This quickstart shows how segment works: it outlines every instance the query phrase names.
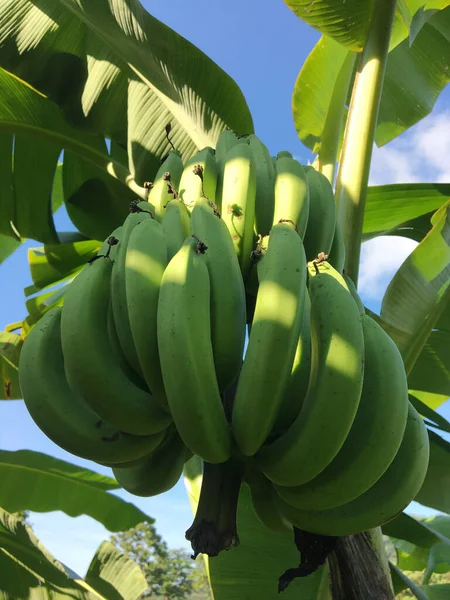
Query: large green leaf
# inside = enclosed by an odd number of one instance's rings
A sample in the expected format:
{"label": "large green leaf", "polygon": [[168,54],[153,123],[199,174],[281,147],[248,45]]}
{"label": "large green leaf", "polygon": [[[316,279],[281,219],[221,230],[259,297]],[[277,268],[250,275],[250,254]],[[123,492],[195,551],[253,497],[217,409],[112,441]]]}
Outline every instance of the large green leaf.
{"label": "large green leaf", "polygon": [[[437,407],[450,396],[450,310],[449,293],[447,289],[446,296],[442,296],[441,303],[445,305],[443,313],[433,328],[420,355],[419,356],[409,377],[409,385],[411,389],[416,390],[415,395],[420,399],[433,408]],[[427,392],[427,397],[423,397],[423,392]]]}
{"label": "large green leaf", "polygon": [[[77,228],[91,238],[104,237],[124,219],[131,200],[138,196],[144,198],[145,190],[137,185],[129,173],[125,154],[125,167],[122,161],[124,156],[110,156],[103,137],[86,134],[70,126],[64,121],[58,106],[18,78],[0,68],[0,124],[5,132],[0,139],[0,170],[3,178],[0,182],[0,190],[4,198],[0,222],[0,232],[18,239],[27,237],[47,243],[56,243],[60,239],[54,228],[52,213],[65,201],[69,214]],[[66,149],[62,163],[56,170],[56,163],[62,147]]]}
{"label": "large green leaf", "polygon": [[430,113],[440,93],[450,81],[450,7],[435,13],[422,28],[411,46],[407,38],[389,54],[387,65],[375,139],[378,146],[382,146],[405,131]]}
{"label": "large green leaf", "polygon": [[[448,395],[443,395],[430,393],[417,390],[410,390],[410,393],[415,397],[422,403],[434,410],[438,408],[448,400]],[[420,413],[425,417],[428,416],[424,413]],[[421,410],[417,406],[416,407],[417,410]],[[418,363],[420,360],[419,356]],[[446,427],[443,428],[446,429]]]}
{"label": "large green leaf", "polygon": [[84,580],[52,556],[34,534],[30,527],[0,508],[0,574],[0,600],[61,600],[69,598],[83,600],[137,600],[147,588],[145,577],[139,566],[120,552],[108,542],[103,542],[96,551]]}
{"label": "large green leaf", "polygon": [[438,585],[425,585],[420,588],[426,593],[426,597],[430,600],[448,600],[450,597],[450,584],[442,584]]}
{"label": "large green leaf", "polygon": [[[210,581],[215,600],[275,600],[280,597],[277,592],[278,579],[287,569],[297,567],[300,561],[298,552],[294,544],[293,535],[277,534],[266,528],[259,521],[253,511],[249,489],[244,484],[239,497],[238,516],[238,530],[240,545],[208,561]],[[313,574],[305,578],[295,579],[283,593],[283,599],[329,600],[328,569],[321,567]],[[185,482],[194,512],[198,501],[201,481],[201,462],[195,457],[188,462],[185,472]]]}
{"label": "large green leaf", "polygon": [[14,252],[19,248],[22,242],[12,237],[7,236],[0,233],[0,264]]}
{"label": "large green leaf", "polygon": [[91,562],[85,577],[85,581],[102,596],[108,600],[137,600],[148,587],[145,576],[140,567],[132,560],[123,554],[108,541],[104,541],[97,550]]}
{"label": "large green leaf", "polygon": [[429,430],[428,432],[430,441],[430,460],[425,480],[421,489],[415,499],[417,502],[443,512],[450,513],[450,444],[435,433]]}
{"label": "large green leaf", "polygon": [[[366,40],[372,11],[373,1],[369,0],[327,0],[285,0],[285,2],[297,16],[323,34],[329,36],[343,46],[353,51],[361,51]],[[408,36],[412,13],[410,9],[414,10],[415,0],[398,0],[393,35],[396,44]],[[441,0],[440,4],[445,4],[445,0]]]}
{"label": "large green leaf", "polygon": [[[450,80],[450,13],[449,2],[445,1],[438,8],[446,8],[435,13],[422,27],[415,38],[411,47],[407,37],[389,52],[375,138],[378,147],[385,144],[404,132],[431,112],[438,96]],[[295,83],[293,98],[293,111],[294,123],[301,141],[312,150],[319,148],[331,100],[331,95],[341,68],[350,50],[341,48],[334,42],[322,37],[310,54],[304,64]],[[345,10],[346,3],[337,3]],[[358,4],[366,4],[360,0],[354,0]],[[322,4],[316,1],[315,6]]]}
{"label": "large green leaf", "polygon": [[[128,185],[137,193],[141,190],[130,176],[128,169],[124,165],[114,158],[109,156],[105,149],[99,149],[98,136],[89,135],[69,125],[64,119],[57,105],[24,81],[1,68],[0,69],[0,122],[3,132],[31,138],[28,142],[34,146],[36,140],[49,142],[79,154],[94,164],[115,176],[120,180]],[[2,20],[5,16],[5,12],[0,11],[0,33]],[[3,50],[0,57],[4,57]]]}
{"label": "large green leaf", "polygon": [[[13,452],[0,451],[0,505],[10,512],[29,510],[37,512],[47,512],[60,510],[73,517],[85,514],[100,522],[110,531],[124,531],[145,520],[152,522],[154,521],[135,506],[108,492],[120,487],[114,479],[102,475],[41,453],[25,450]],[[28,490],[25,495],[22,490]]]}
{"label": "large green leaf", "polygon": [[434,410],[426,403],[418,397],[421,393],[417,391],[409,394],[409,400],[414,407],[419,413],[423,417],[427,420],[427,424],[431,426],[439,429],[445,432],[450,433],[450,424],[448,420]]}
{"label": "large green leaf", "polygon": [[102,242],[95,240],[86,240],[67,244],[47,245],[43,247],[33,248],[28,249],[28,259],[31,277],[37,289],[41,289],[52,284],[55,284],[64,278],[73,274],[86,264],[98,251]]}
{"label": "large green leaf", "polygon": [[428,222],[430,213],[435,211],[447,201],[450,196],[450,184],[430,183],[420,183],[418,184],[393,184],[369,187],[368,192],[364,217],[363,234],[365,239],[369,239],[378,235],[384,235],[388,233],[394,233],[398,235],[404,235],[403,230],[408,227],[408,223],[427,214]]}
{"label": "large green leaf", "polygon": [[[397,344],[403,355],[407,371],[409,374],[426,343],[431,346],[430,352],[435,353],[437,344],[439,348],[438,353],[439,360],[434,361],[434,371],[440,370],[445,381],[449,391],[431,389],[433,382],[411,374],[409,388],[450,395],[450,372],[447,365],[441,361],[442,352],[445,359],[446,352],[441,350],[440,346],[450,339],[450,328],[434,331],[440,316],[445,315],[450,298],[450,202],[433,216],[433,227],[431,231],[405,260],[388,286],[382,302],[381,317]],[[445,348],[450,347],[450,341]],[[431,374],[428,368],[427,375]],[[425,360],[423,355],[420,359]]]}
{"label": "large green leaf", "polygon": [[383,534],[387,535],[407,541],[417,546],[425,548],[429,548],[435,544],[443,542],[450,546],[450,539],[438,531],[433,529],[432,523],[420,521],[402,512],[402,513],[382,527]]}
{"label": "large green leaf", "polygon": [[237,84],[199,49],[149,14],[137,0],[0,0],[0,41],[3,45],[0,65],[13,72],[59,104],[66,118],[71,124],[112,139],[128,149],[131,173],[141,185],[157,167],[157,160],[166,154],[170,147],[165,135],[165,124],[172,123],[172,141],[187,160],[200,147],[214,145],[220,132],[227,126],[241,134],[253,132],[253,124],[247,105]]}
{"label": "large green leaf", "polygon": [[52,556],[36,537],[30,528],[12,515],[0,508],[0,600],[61,600],[69,598],[76,600],[94,600],[102,597],[95,594],[91,594],[79,582],[72,579],[63,565]]}
{"label": "large green leaf", "polygon": [[[63,184],[66,209],[71,220],[78,230],[88,237],[94,239],[104,239],[117,227],[122,223],[128,214],[130,204],[136,197],[134,193],[120,181],[113,177],[106,171],[80,157],[72,152],[64,152]],[[105,140],[99,140],[99,148],[105,149]],[[155,172],[148,172],[148,179],[152,179]]]}
{"label": "large green leaf", "polygon": [[16,333],[3,331],[0,334],[0,400],[13,400],[22,398],[18,377],[18,362],[23,341],[22,337]]}
{"label": "large green leaf", "polygon": [[331,102],[338,78],[349,52],[330,37],[322,36],[309,55],[303,65],[296,82],[292,100],[292,107],[295,125],[299,136],[302,142],[313,151],[318,152],[320,148],[320,143]]}
{"label": "large green leaf", "polygon": [[391,540],[397,552],[397,565],[400,569],[410,571],[425,571],[424,582],[428,581],[433,572],[444,573],[450,571],[450,540],[447,536],[450,532],[450,517],[439,517],[423,521],[419,521],[403,513],[401,515],[383,527],[383,532],[391,536]]}

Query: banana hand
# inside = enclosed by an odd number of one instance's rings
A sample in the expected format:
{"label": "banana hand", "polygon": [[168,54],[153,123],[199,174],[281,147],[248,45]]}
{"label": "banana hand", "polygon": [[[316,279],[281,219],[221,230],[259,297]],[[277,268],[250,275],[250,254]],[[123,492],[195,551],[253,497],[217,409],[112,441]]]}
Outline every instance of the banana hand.
{"label": "banana hand", "polygon": [[164,383],[169,405],[175,424],[184,443],[193,452],[208,462],[217,463],[224,462],[229,458],[231,450],[231,435],[225,416],[215,372],[211,340],[210,313],[210,285],[208,271],[199,242],[191,236],[169,263],[163,275],[158,304],[158,344]]}
{"label": "banana hand", "polygon": [[108,330],[108,315],[110,295],[110,286],[113,264],[108,258],[102,257],[87,265],[71,284],[66,294],[61,319],[61,335],[66,374],[70,385],[74,391],[81,395],[96,413],[114,426],[125,432],[138,435],[148,435],[164,430],[171,422],[170,416],[162,409],[151,395],[132,383],[121,369],[111,345]]}
{"label": "banana hand", "polygon": [[254,315],[246,354],[239,378],[233,409],[232,428],[237,445],[244,454],[250,456],[257,452],[268,436],[276,420],[290,376],[303,316],[304,299],[306,288],[306,261],[301,239],[290,223],[280,223],[273,226],[268,241],[268,249],[258,263],[259,287]]}
{"label": "banana hand", "polygon": [[259,457],[260,466],[265,475],[276,484],[284,486],[294,486],[303,484],[317,476],[335,457],[348,435],[359,405],[363,380],[364,348],[361,318],[357,307],[342,277],[327,263],[309,263],[309,290],[311,302],[311,348],[312,364],[308,390],[299,415],[287,432],[270,444],[262,448]]}
{"label": "banana hand", "polygon": [[291,488],[275,487],[278,494],[286,502],[298,508],[310,510],[319,510],[333,508],[351,501],[365,492],[383,475],[395,457],[402,441],[406,425],[408,410],[408,387],[402,358],[395,344],[380,326],[365,314],[362,318],[365,354],[364,363],[364,380],[361,399],[356,416],[348,436],[335,458],[317,477],[302,486]]}
{"label": "banana hand", "polygon": [[121,463],[141,458],[153,450],[162,441],[163,433],[157,433],[151,436],[137,436],[129,435],[101,419],[80,396],[72,391],[65,376],[64,361],[61,344],[61,308],[55,307],[46,313],[33,328],[25,340],[20,357],[19,372],[20,384],[25,404],[32,418],[44,434],[60,447],[77,456],[98,462]]}

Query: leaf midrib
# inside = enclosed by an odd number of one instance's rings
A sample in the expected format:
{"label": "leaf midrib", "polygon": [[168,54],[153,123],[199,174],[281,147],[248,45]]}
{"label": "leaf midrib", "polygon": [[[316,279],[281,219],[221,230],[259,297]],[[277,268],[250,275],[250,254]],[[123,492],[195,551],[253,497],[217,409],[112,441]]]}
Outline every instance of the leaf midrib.
{"label": "leaf midrib", "polygon": [[110,487],[106,488],[101,488],[94,484],[79,479],[75,479],[71,478],[66,475],[60,473],[56,473],[49,471],[45,471],[37,468],[15,463],[6,463],[0,460],[0,469],[4,468],[15,469],[19,469],[43,476],[50,477],[56,479],[63,479],[70,482],[75,483],[84,487],[97,490],[101,492],[108,492],[113,490],[120,489],[119,485],[110,484]]}

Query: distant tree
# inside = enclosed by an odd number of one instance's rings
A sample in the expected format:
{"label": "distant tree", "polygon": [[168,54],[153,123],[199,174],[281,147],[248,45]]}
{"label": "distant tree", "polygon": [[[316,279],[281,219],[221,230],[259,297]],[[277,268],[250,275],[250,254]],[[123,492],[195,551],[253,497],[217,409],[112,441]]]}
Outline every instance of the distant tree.
{"label": "distant tree", "polygon": [[193,561],[188,552],[183,549],[170,549],[167,544],[157,532],[155,527],[151,524],[144,522],[129,530],[111,536],[110,541],[122,552],[127,555],[139,565],[145,574],[149,587],[143,598],[162,598],[166,600],[209,600],[211,596],[203,560]]}

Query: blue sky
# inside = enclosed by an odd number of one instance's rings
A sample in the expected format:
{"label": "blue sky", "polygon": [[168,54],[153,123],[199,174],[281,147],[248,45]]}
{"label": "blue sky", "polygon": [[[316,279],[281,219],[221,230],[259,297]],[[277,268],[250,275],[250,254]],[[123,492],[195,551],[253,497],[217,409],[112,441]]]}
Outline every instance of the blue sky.
{"label": "blue sky", "polygon": [[[195,7],[184,0],[166,0],[162,2],[143,0],[147,10],[195,44],[210,56],[238,82],[249,104],[257,132],[273,154],[286,148],[305,164],[312,156],[297,138],[291,112],[291,96],[295,80],[304,60],[319,38],[319,34],[298,20],[282,2],[257,2],[196,0]],[[450,93],[447,89],[439,99],[432,114],[394,142],[381,149],[375,149],[370,181],[375,184],[415,181],[450,181]],[[70,518],[61,513],[42,514],[32,513],[32,520],[36,533],[51,552],[74,570],[83,575],[98,544],[109,536],[109,532],[89,517]],[[375,311],[379,308],[381,298],[394,272],[415,245],[398,237],[374,240],[363,246],[360,291],[367,305]],[[60,449],[44,436],[30,418],[22,402],[1,402],[0,407],[0,447],[7,450],[30,449],[46,453],[109,475],[110,470],[72,456]],[[173,490],[159,497],[146,499],[136,498],[123,491],[116,494],[139,506],[142,510],[156,519],[157,529],[172,547],[188,546],[183,534],[192,518],[182,481]],[[23,289],[32,282],[28,271],[26,253],[28,248],[39,244],[28,242],[0,267],[0,279],[8,290],[0,296],[0,327],[22,319],[25,313]],[[55,218],[58,230],[69,230],[68,219],[62,209]],[[413,504],[411,510],[418,513],[431,514],[422,507]],[[439,411],[450,420],[449,402]]]}

